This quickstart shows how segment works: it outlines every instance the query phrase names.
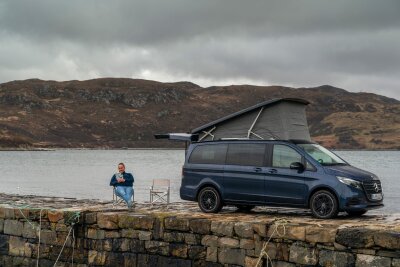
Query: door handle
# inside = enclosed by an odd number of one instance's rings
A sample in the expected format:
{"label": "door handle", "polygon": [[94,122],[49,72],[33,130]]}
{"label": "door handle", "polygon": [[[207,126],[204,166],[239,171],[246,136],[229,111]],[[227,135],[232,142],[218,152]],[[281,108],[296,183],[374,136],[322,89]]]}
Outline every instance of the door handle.
{"label": "door handle", "polygon": [[278,172],[276,169],[272,169],[268,170],[268,173],[274,174]]}
{"label": "door handle", "polygon": [[257,172],[261,172],[262,170],[262,168],[257,167],[253,169],[255,170],[253,171]]}

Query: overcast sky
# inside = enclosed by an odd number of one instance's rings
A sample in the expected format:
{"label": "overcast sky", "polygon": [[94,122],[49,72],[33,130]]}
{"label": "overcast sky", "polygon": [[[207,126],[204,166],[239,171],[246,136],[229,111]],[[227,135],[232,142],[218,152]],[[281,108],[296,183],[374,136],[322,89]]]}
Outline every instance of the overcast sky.
{"label": "overcast sky", "polygon": [[50,80],[81,80],[102,77],[118,77],[139,78],[169,82],[186,80],[203,86],[236,84],[283,85],[298,87],[307,87],[328,84],[356,92],[372,92],[400,99],[400,0],[374,0],[275,0],[246,1],[240,0],[125,0],[79,0],[5,0],[0,2],[0,83],[15,80],[34,78]]}

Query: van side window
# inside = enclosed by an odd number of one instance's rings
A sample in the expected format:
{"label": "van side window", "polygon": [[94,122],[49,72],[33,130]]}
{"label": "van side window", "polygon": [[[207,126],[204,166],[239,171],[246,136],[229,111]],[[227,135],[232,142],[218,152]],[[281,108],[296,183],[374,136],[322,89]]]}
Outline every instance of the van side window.
{"label": "van side window", "polygon": [[234,165],[255,166],[263,166],[265,157],[265,144],[229,144],[227,156],[226,164]]}
{"label": "van side window", "polygon": [[191,154],[191,155],[188,162],[190,163],[199,164],[225,164],[226,153],[227,149],[227,144],[219,144],[215,145],[200,145],[195,148]]}
{"label": "van side window", "polygon": [[302,157],[298,152],[291,148],[287,146],[283,145],[274,145],[273,151],[273,155],[272,166],[275,167],[285,168],[289,168],[291,163],[296,162],[302,162]]}

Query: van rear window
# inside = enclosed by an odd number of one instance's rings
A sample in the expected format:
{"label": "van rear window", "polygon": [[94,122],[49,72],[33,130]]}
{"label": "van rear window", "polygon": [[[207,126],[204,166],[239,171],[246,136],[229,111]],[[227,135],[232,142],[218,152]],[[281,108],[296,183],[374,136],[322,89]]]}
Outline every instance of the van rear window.
{"label": "van rear window", "polygon": [[226,144],[218,144],[214,145],[200,145],[195,148],[191,154],[191,155],[188,162],[190,163],[197,164],[225,164],[226,153],[228,145]]}
{"label": "van rear window", "polygon": [[229,144],[226,164],[234,165],[253,166],[263,166],[265,157],[265,144]]}

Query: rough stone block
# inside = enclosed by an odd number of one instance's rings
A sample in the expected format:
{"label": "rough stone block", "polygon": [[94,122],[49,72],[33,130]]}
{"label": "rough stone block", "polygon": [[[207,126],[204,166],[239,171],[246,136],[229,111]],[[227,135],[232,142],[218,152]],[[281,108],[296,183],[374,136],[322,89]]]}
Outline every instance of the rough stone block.
{"label": "rough stone block", "polygon": [[14,236],[10,236],[9,241],[9,254],[12,256],[19,256],[24,257],[25,255],[25,247],[26,239]]}
{"label": "rough stone block", "polygon": [[144,241],[133,239],[131,239],[130,242],[130,246],[131,252],[138,253],[144,253],[145,251],[145,242],[147,242],[148,241]]}
{"label": "rough stone block", "polygon": [[349,228],[339,229],[337,233],[336,240],[336,242],[347,247],[356,248],[368,248],[373,246],[374,244],[374,230],[372,230],[364,228],[359,228],[355,227],[353,228]]}
{"label": "rough stone block", "polygon": [[245,258],[245,262],[244,266],[247,267],[255,267],[258,262],[258,258],[250,257],[246,256]]}
{"label": "rough stone block", "polygon": [[86,213],[84,216],[85,220],[85,224],[95,224],[97,221],[97,213],[93,212],[94,213]]}
{"label": "rough stone block", "polygon": [[400,258],[400,252],[399,250],[395,251],[382,250],[378,250],[380,251],[377,251],[376,255],[378,256],[387,257],[396,258]]}
{"label": "rough stone block", "polygon": [[0,255],[7,255],[8,253],[9,245],[8,247],[9,240],[9,236],[0,234]]}
{"label": "rough stone block", "polygon": [[139,235],[139,230],[129,229],[122,229],[121,232],[121,237],[131,238],[135,238],[137,239]]}
{"label": "rough stone block", "polygon": [[296,267],[296,265],[295,264],[283,261],[273,261],[273,266],[276,267]]}
{"label": "rough stone block", "polygon": [[316,265],[318,261],[317,260],[317,255],[316,250],[317,249],[304,247],[295,243],[295,244],[291,245],[290,249],[289,260],[291,262],[293,262],[306,265]]}
{"label": "rough stone block", "polygon": [[201,244],[202,236],[198,234],[184,233],[184,235],[185,243],[191,245],[197,245]]}
{"label": "rough stone block", "polygon": [[354,266],[355,262],[355,258],[352,253],[340,252],[325,250],[320,250],[319,255],[319,265],[329,267],[333,266],[340,267]]}
{"label": "rough stone block", "polygon": [[148,215],[126,214],[119,214],[118,217],[118,226],[121,228],[130,228],[134,229],[151,230],[153,229],[154,221],[154,217]]}
{"label": "rough stone block", "polygon": [[213,247],[217,247],[218,245],[218,238],[217,236],[207,235],[202,238],[201,243],[204,246]]}
{"label": "rough stone block", "polygon": [[0,208],[0,218],[3,218],[4,220],[5,216],[5,209],[7,208],[1,207]]}
{"label": "rough stone block", "polygon": [[151,240],[152,238],[152,232],[148,231],[139,231],[139,235],[138,236],[139,240]]}
{"label": "rough stone block", "polygon": [[189,246],[188,249],[188,257],[189,259],[200,260],[205,260],[206,258],[206,251],[207,251],[206,247],[202,246]]}
{"label": "rough stone block", "polygon": [[106,252],[101,252],[93,250],[90,250],[88,253],[88,264],[91,265],[105,265],[106,259]]}
{"label": "rough stone block", "polygon": [[105,238],[120,238],[121,236],[120,232],[116,231],[105,231]]}
{"label": "rough stone block", "polygon": [[24,226],[22,236],[26,238],[36,238],[37,234],[36,236],[37,229],[34,224],[34,226],[33,227],[30,223],[26,222],[25,221]]}
{"label": "rough stone block", "polygon": [[245,257],[245,250],[241,249],[235,249],[221,248],[223,249],[218,249],[218,261],[219,263],[228,264],[234,264],[243,266],[244,265]]}
{"label": "rough stone block", "polygon": [[240,243],[238,239],[229,238],[227,237],[222,237],[218,239],[218,247],[223,248],[239,248],[239,245]]}
{"label": "rough stone block", "polygon": [[98,228],[107,229],[113,230],[118,229],[118,216],[114,213],[98,213],[97,216],[97,225],[100,227]]}
{"label": "rough stone block", "polygon": [[392,261],[392,266],[390,267],[400,267],[400,257],[398,258],[393,258]]}
{"label": "rough stone block", "polygon": [[41,242],[41,243],[46,244],[51,244],[49,245],[57,244],[57,235],[55,231],[47,230],[41,230],[40,234]]}
{"label": "rough stone block", "polygon": [[96,229],[92,228],[89,228],[87,232],[87,238],[92,239],[104,239],[105,237],[105,231],[103,230]]}
{"label": "rough stone block", "polygon": [[167,242],[184,242],[185,238],[185,237],[184,233],[176,232],[165,232],[163,236],[163,239]]}
{"label": "rough stone block", "polygon": [[289,259],[289,248],[288,244],[284,243],[276,243],[276,259],[283,261],[288,261]]}
{"label": "rough stone block", "polygon": [[0,233],[3,233],[4,225],[4,219],[0,219]]}
{"label": "rough stone block", "polygon": [[136,254],[132,253],[123,253],[123,264],[122,266],[130,267],[134,267],[138,266],[136,264],[137,258]]}
{"label": "rough stone block", "polygon": [[153,230],[153,237],[156,241],[157,240],[163,239],[164,233],[164,222],[163,218],[156,218],[154,219]]}
{"label": "rough stone block", "polygon": [[213,262],[217,262],[218,260],[218,248],[216,247],[207,247],[206,256],[206,261]]}
{"label": "rough stone block", "polygon": [[194,219],[189,221],[189,226],[190,229],[193,233],[204,234],[206,235],[210,233],[211,229],[211,221],[207,219]]}
{"label": "rough stone block", "polygon": [[169,254],[169,243],[160,241],[145,241],[145,247],[146,251],[150,253],[163,255],[168,256]]}
{"label": "rough stone block", "polygon": [[5,208],[4,211],[4,217],[2,218],[9,219],[15,219],[15,213],[14,209],[10,208]]}
{"label": "rough stone block", "polygon": [[184,218],[172,217],[168,217],[164,219],[164,225],[165,229],[172,230],[185,231],[183,232],[189,231],[189,220]]}
{"label": "rough stone block", "polygon": [[235,223],[234,228],[234,230],[237,236],[244,238],[252,238],[254,234],[253,227],[254,226],[250,223],[245,223],[241,222],[239,223]]}
{"label": "rough stone block", "polygon": [[380,232],[375,232],[374,236],[374,240],[375,244],[381,247],[394,250],[400,250],[400,232],[398,231],[378,231]]}
{"label": "rough stone block", "polygon": [[234,222],[226,222],[216,221],[212,221],[211,224],[211,231],[215,234],[219,236],[222,236],[233,237],[234,233]]}
{"label": "rough stone block", "polygon": [[260,223],[255,223],[257,224],[253,224],[253,229],[257,234],[258,235],[263,237],[267,237],[268,227],[266,224]]}
{"label": "rough stone block", "polygon": [[391,266],[391,258],[382,257],[369,255],[357,254],[356,265],[354,266],[359,267],[376,267]]}
{"label": "rough stone block", "polygon": [[334,227],[320,227],[313,225],[311,226],[307,226],[306,229],[306,235],[305,239],[307,242],[314,243],[334,243],[335,241],[337,229]]}
{"label": "rough stone block", "polygon": [[183,258],[187,258],[188,251],[188,247],[186,244],[172,243],[169,246],[169,252],[171,256],[176,257]]}
{"label": "rough stone block", "polygon": [[131,251],[131,240],[130,240],[126,238],[121,238],[123,239],[113,239],[112,246],[112,251],[117,252],[126,252]]}
{"label": "rough stone block", "polygon": [[280,238],[294,240],[305,241],[306,231],[306,230],[305,226],[298,225],[292,224],[283,225],[279,224],[274,224],[269,227],[269,229],[267,235],[269,237],[276,238]]}
{"label": "rough stone block", "polygon": [[[277,248],[275,243],[271,242],[266,243],[261,241],[255,241],[255,247],[254,252],[256,256],[259,256],[262,252],[264,250],[263,254],[264,254],[263,258],[277,259],[276,258],[277,252]],[[265,249],[264,247],[265,245]]]}
{"label": "rough stone block", "polygon": [[63,211],[53,210],[48,210],[47,214],[48,218],[49,221],[51,222],[55,222],[55,223],[59,221],[64,219],[64,213]]}
{"label": "rough stone block", "polygon": [[240,248],[247,249],[249,250],[254,249],[255,245],[254,240],[250,239],[241,239],[240,242]]}
{"label": "rough stone block", "polygon": [[8,219],[4,221],[4,234],[12,235],[17,236],[22,236],[23,230],[23,222],[22,222],[15,220],[10,220]]}

